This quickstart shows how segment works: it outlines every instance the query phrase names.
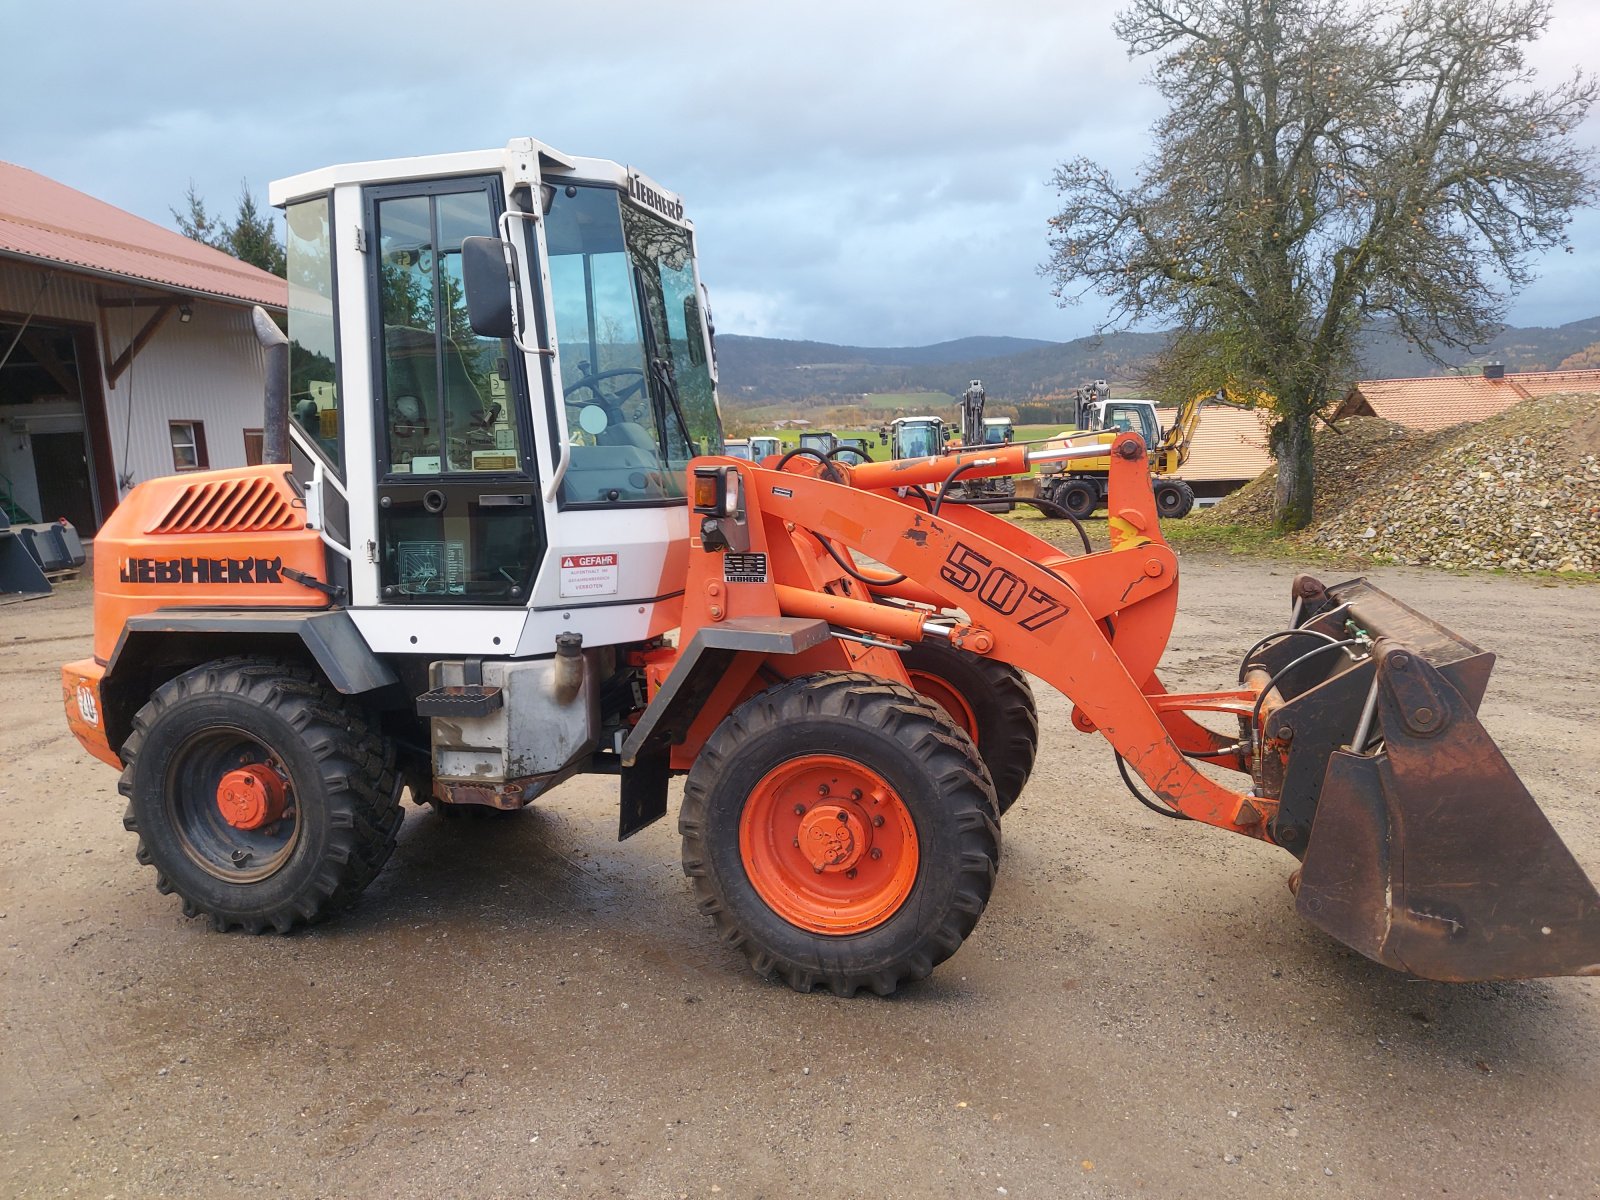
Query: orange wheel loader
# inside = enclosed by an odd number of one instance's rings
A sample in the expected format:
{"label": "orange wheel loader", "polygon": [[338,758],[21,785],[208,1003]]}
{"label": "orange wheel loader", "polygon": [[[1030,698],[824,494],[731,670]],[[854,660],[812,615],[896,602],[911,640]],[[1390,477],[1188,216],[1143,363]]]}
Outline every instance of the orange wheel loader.
{"label": "orange wheel loader", "polygon": [[666,815],[671,777],[682,774],[681,855],[699,907],[760,972],[804,990],[889,993],[950,957],[977,925],[997,877],[1001,816],[1027,782],[1039,735],[1027,671],[1071,699],[1076,728],[1106,738],[1125,777],[1154,809],[1280,846],[1298,860],[1296,906],[1308,920],[1380,962],[1433,980],[1595,973],[1600,962],[1600,899],[1476,718],[1492,657],[1365,582],[1295,581],[1290,619],[1246,654],[1236,684],[1210,694],[1169,694],[1157,674],[1177,606],[1178,560],[1161,538],[1143,441],[1123,433],[1110,445],[1110,550],[1071,556],[975,506],[944,502],[962,479],[1002,478],[1106,448],[983,447],[959,454],[850,465],[805,448],[751,462],[723,456],[710,316],[681,199],[639,172],[520,138],[499,150],[331,167],[273,185],[286,216],[290,316],[266,419],[277,463],[142,482],[119,506],[96,539],[94,656],[63,668],[66,719],[87,750],[117,768],[140,863],[214,929],[288,930],[338,912],[379,873],[395,842],[403,792],[444,809],[521,807],[580,771],[616,775],[622,838]]}

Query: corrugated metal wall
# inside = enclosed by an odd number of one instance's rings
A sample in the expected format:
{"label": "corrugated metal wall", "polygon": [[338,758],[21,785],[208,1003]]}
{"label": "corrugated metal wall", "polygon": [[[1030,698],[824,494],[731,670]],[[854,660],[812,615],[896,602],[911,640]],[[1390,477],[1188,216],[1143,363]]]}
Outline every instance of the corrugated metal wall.
{"label": "corrugated metal wall", "polygon": [[[216,468],[245,464],[243,430],[262,428],[264,361],[253,331],[249,308],[198,299],[191,302],[192,320],[183,324],[174,313],[110,388],[105,382],[106,361],[98,364],[120,495],[136,482],[174,472],[168,422],[175,420],[203,421],[210,466]],[[103,344],[99,327],[104,320],[113,361],[120,354],[151,316],[151,308],[100,308],[96,300],[133,294],[127,286],[56,271],[40,291],[45,272],[26,264],[0,261],[0,313],[33,318],[38,323],[67,321],[95,326],[97,347]]]}

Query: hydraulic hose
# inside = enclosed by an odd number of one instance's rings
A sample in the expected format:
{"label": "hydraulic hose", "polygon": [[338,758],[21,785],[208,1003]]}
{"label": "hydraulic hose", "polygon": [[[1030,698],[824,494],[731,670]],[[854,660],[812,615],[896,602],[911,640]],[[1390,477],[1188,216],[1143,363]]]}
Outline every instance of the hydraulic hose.
{"label": "hydraulic hose", "polygon": [[891,577],[876,580],[870,579],[860,573],[844,556],[839,553],[827,538],[812,529],[811,534],[841,568],[854,579],[869,586],[891,586],[908,581],[905,574],[895,574]]}
{"label": "hydraulic hose", "polygon": [[1157,802],[1144,795],[1135,784],[1127,769],[1125,761],[1120,753],[1114,751],[1118,770],[1130,793],[1144,806],[1161,816],[1176,820],[1192,820],[1193,818],[1179,810]]}
{"label": "hydraulic hose", "polygon": [[782,471],[788,462],[797,457],[804,456],[813,458],[821,463],[829,479],[833,482],[842,484],[844,480],[839,474],[835,465],[828,456],[812,447],[804,446],[798,446],[782,456],[776,465],[775,470]]}
{"label": "hydraulic hose", "polygon": [[1339,648],[1365,644],[1362,638],[1350,638],[1321,645],[1294,659],[1273,675],[1259,693],[1252,710],[1251,730],[1252,736],[1259,727],[1260,713],[1266,697],[1286,674],[1316,656],[1327,651]]}
{"label": "hydraulic hose", "polygon": [[1295,627],[1271,633],[1261,638],[1249,648],[1242,659],[1238,674],[1238,681],[1243,682],[1252,656],[1270,642],[1276,639],[1296,635],[1303,635],[1321,638],[1330,643],[1334,643],[1336,639],[1324,632],[1302,627]]}

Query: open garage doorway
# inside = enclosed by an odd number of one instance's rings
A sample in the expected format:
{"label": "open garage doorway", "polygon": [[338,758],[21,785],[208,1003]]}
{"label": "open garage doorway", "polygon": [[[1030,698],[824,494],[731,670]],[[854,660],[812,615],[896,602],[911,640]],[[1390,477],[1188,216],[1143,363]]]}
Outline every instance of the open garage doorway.
{"label": "open garage doorway", "polygon": [[83,538],[91,538],[117,499],[94,334],[90,327],[0,317],[0,501],[13,521],[38,522],[67,518]]}

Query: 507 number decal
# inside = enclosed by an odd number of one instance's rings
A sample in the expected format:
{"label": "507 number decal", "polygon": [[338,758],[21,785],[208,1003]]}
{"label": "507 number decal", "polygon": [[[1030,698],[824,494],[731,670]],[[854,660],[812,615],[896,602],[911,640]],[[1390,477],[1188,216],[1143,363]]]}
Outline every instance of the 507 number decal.
{"label": "507 number decal", "polygon": [[974,595],[983,605],[1009,618],[1027,604],[1027,614],[1018,622],[1024,630],[1037,631],[1066,615],[1070,608],[1038,587],[1032,587],[1005,567],[992,565],[992,561],[965,544],[956,543],[940,570],[941,578],[963,592]]}

